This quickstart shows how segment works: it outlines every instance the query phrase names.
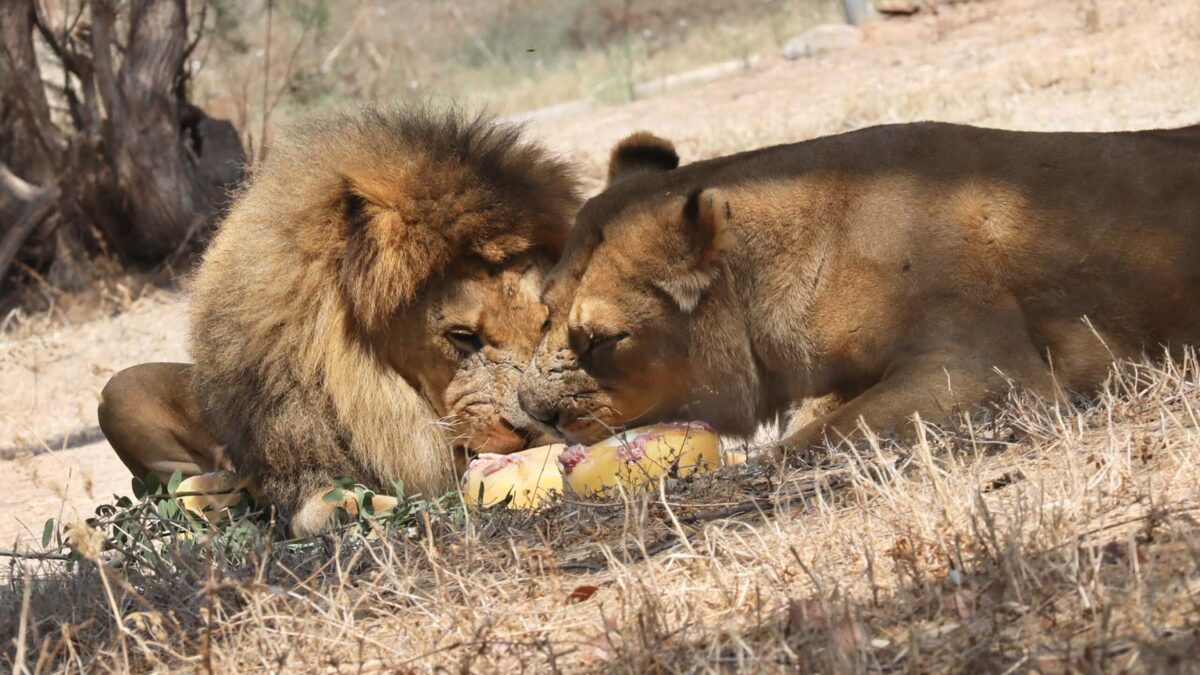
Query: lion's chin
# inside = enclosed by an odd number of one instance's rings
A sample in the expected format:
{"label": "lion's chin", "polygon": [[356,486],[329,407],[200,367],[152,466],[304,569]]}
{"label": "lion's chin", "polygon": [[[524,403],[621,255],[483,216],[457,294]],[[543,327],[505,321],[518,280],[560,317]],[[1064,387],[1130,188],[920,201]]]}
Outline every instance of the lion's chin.
{"label": "lion's chin", "polygon": [[468,440],[466,446],[472,453],[510,454],[525,449],[529,447],[527,435],[502,425],[497,425],[482,433],[474,436]]}
{"label": "lion's chin", "polygon": [[527,447],[538,447],[562,442],[563,438],[558,432],[550,432],[543,429],[540,429],[531,433],[526,442]]}
{"label": "lion's chin", "polygon": [[578,419],[560,424],[559,429],[568,444],[577,444],[590,445],[606,439],[619,431],[623,425],[611,425],[591,419],[586,420]]}

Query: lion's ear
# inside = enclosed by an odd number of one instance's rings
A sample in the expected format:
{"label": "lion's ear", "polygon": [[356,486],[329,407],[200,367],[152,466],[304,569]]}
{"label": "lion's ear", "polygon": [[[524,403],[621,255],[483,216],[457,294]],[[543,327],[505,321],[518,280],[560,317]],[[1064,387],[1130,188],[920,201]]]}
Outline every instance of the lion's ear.
{"label": "lion's ear", "polygon": [[340,268],[340,279],[345,297],[357,322],[369,331],[382,329],[398,309],[412,302],[421,286],[434,272],[448,264],[452,253],[446,240],[423,227],[415,226],[393,207],[378,204],[362,191],[347,185],[342,194],[340,234],[345,246]]}
{"label": "lion's ear", "polygon": [[684,312],[692,312],[698,304],[703,293],[717,276],[716,264],[720,255],[730,244],[729,220],[733,217],[731,207],[723,192],[715,188],[697,189],[690,193],[683,207],[682,224],[684,239],[688,248],[684,256],[689,265],[689,269],[660,282],[660,287],[673,298]]}
{"label": "lion's ear", "polygon": [[611,152],[608,173],[608,186],[639,173],[653,173],[673,170],[679,166],[679,158],[673,145],[670,141],[656,136],[643,130],[631,135],[620,141]]}

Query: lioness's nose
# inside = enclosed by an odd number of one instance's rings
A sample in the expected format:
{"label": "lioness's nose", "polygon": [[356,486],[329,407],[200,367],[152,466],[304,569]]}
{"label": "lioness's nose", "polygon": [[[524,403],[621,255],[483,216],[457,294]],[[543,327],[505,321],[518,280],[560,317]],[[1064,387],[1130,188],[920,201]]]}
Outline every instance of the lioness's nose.
{"label": "lioness's nose", "polygon": [[522,409],[533,419],[549,428],[557,428],[559,413],[556,406],[545,397],[539,396],[528,388],[522,388],[518,393],[518,402]]}

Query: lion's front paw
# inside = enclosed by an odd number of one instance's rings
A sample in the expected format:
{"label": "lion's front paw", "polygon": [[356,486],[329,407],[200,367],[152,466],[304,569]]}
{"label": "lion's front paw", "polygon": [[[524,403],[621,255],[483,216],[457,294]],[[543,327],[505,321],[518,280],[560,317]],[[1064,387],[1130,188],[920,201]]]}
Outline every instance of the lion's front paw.
{"label": "lion's front paw", "polygon": [[392,511],[399,505],[399,501],[395,496],[376,494],[371,497],[371,507],[374,513],[378,514]]}

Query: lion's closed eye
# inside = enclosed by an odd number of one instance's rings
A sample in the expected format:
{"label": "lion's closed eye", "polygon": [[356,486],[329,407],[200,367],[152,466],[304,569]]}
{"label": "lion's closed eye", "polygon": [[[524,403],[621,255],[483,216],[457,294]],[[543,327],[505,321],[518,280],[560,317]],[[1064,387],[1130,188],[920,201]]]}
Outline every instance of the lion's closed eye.
{"label": "lion's closed eye", "polygon": [[464,357],[469,356],[479,351],[483,348],[483,340],[479,333],[473,329],[465,327],[455,327],[446,331],[445,336],[446,339],[459,355]]}

